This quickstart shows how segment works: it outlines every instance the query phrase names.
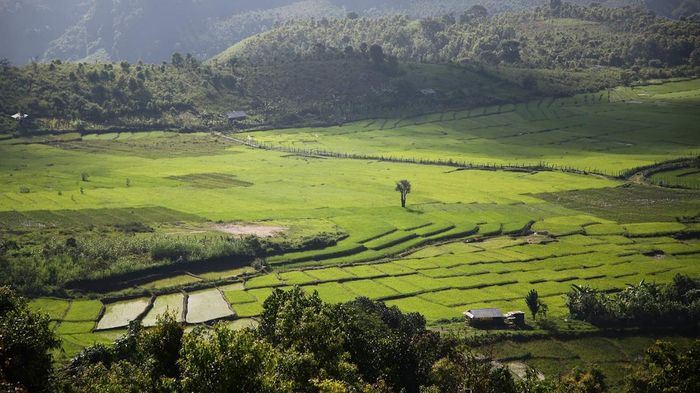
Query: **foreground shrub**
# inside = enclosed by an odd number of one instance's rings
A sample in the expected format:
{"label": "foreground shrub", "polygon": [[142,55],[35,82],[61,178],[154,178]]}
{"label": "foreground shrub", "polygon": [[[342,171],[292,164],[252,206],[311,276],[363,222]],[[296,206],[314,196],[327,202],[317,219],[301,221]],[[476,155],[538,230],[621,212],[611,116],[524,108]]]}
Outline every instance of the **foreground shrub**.
{"label": "foreground shrub", "polygon": [[259,329],[260,336],[284,354],[280,360],[280,370],[283,376],[294,383],[292,387],[295,392],[313,392],[317,390],[308,381],[321,376],[325,379],[332,379],[352,385],[359,385],[360,379],[356,371],[356,366],[348,362],[349,354],[345,351],[342,327],[336,311],[336,307],[323,302],[316,292],[310,295],[305,293],[300,287],[288,291],[276,290],[265,301]]}
{"label": "foreground shrub", "polygon": [[21,391],[39,392],[50,391],[50,378],[53,368],[53,360],[50,351],[59,347],[60,343],[49,326],[49,317],[29,311],[26,300],[18,296],[7,287],[0,287],[0,387],[7,391]]}
{"label": "foreground shrub", "polygon": [[262,393],[271,392],[291,392],[289,384],[279,379],[275,372],[277,364],[277,359],[275,351],[271,344],[255,337],[254,332],[246,330],[237,332],[231,330],[223,324],[217,324],[211,332],[203,329],[196,330],[184,339],[181,353],[180,366],[182,370],[182,385],[183,391],[192,392],[222,393],[235,392],[258,392]]}
{"label": "foreground shrub", "polygon": [[146,370],[138,365],[125,361],[119,361],[108,368],[102,363],[91,364],[81,371],[78,377],[71,380],[72,384],[62,387],[66,392],[75,393],[88,393],[147,392],[155,390],[154,384]]}
{"label": "foreground shrub", "polygon": [[700,391],[700,353],[700,340],[696,340],[686,352],[680,351],[668,342],[659,341],[647,350],[642,362],[633,374],[629,375],[626,381],[625,391],[629,393],[651,393],[674,392],[696,392]]}
{"label": "foreground shrub", "polygon": [[449,353],[454,343],[441,337],[435,332],[427,330],[425,318],[417,313],[403,313],[396,307],[388,307],[383,303],[373,301],[367,298],[359,298],[338,307],[337,318],[341,321],[344,338],[344,347],[350,356],[350,360],[356,365],[364,380],[372,382],[381,380],[396,391],[404,390],[408,392],[415,391],[416,387],[429,384],[431,368],[436,361]]}

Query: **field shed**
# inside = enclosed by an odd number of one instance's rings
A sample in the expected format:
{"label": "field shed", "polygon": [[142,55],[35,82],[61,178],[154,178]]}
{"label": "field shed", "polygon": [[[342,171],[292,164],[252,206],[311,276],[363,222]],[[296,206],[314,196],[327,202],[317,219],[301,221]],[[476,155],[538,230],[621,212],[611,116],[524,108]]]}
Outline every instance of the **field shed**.
{"label": "field shed", "polygon": [[419,91],[422,95],[427,96],[433,96],[437,95],[437,91],[435,89],[427,88],[425,89],[420,89]]}
{"label": "field shed", "polygon": [[230,111],[232,112],[227,112],[225,115],[229,123],[234,123],[245,120],[248,118],[248,114],[244,111]]}
{"label": "field shed", "polygon": [[484,308],[480,309],[467,310],[463,314],[471,326],[498,326],[503,325],[505,321],[505,317],[501,310],[496,308]]}

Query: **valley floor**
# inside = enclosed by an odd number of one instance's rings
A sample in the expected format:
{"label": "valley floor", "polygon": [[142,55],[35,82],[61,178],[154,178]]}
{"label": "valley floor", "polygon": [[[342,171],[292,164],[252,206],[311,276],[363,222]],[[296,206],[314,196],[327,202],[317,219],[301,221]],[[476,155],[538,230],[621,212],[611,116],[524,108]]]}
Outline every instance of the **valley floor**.
{"label": "valley floor", "polygon": [[[344,302],[360,296],[381,300],[404,311],[419,312],[437,329],[461,324],[461,313],[469,308],[490,307],[525,311],[524,295],[534,287],[549,306],[549,317],[561,325],[567,313],[562,296],[575,284],[611,290],[642,280],[665,283],[678,273],[700,277],[700,222],[700,191],[689,182],[685,189],[629,184],[621,175],[638,167],[677,158],[694,157],[700,149],[700,135],[697,131],[700,81],[688,81],[503,107],[439,114],[413,119],[384,119],[324,129],[283,130],[235,136],[258,143],[264,150],[235,143],[221,135],[150,132],[0,140],[0,177],[4,186],[0,196],[0,233],[17,246],[4,252],[8,261],[22,261],[5,270],[28,282],[28,274],[45,285],[32,290],[56,296],[36,297],[31,306],[49,313],[64,342],[64,358],[95,342],[111,342],[131,320],[140,319],[149,326],[163,310],[175,311],[189,325],[225,319],[237,327],[253,325],[266,297],[275,289],[298,285],[330,302]],[[257,275],[247,259],[221,256],[215,266],[149,260],[147,249],[135,247],[155,239],[188,240],[205,246],[229,238],[231,227],[269,229],[273,239],[291,244],[326,233],[341,239],[333,246],[272,253],[266,258],[273,272]],[[140,250],[138,257],[95,260],[89,269],[75,264],[82,256],[61,260],[60,267],[39,265],[35,256],[76,243],[98,257],[103,239]],[[407,209],[401,209],[394,184],[403,178],[412,182]],[[577,322],[571,330],[587,332],[596,328]],[[150,268],[148,277],[139,277],[137,266]]]}

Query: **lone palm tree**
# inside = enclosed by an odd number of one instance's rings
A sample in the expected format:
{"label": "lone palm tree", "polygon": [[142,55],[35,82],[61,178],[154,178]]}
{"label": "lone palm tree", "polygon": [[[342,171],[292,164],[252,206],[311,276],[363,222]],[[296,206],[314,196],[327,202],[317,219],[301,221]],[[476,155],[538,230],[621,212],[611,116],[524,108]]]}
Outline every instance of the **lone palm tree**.
{"label": "lone palm tree", "polygon": [[411,193],[411,183],[407,180],[401,180],[396,183],[396,186],[395,191],[399,192],[401,195],[401,204],[402,208],[405,208],[406,204],[406,200],[407,194]]}

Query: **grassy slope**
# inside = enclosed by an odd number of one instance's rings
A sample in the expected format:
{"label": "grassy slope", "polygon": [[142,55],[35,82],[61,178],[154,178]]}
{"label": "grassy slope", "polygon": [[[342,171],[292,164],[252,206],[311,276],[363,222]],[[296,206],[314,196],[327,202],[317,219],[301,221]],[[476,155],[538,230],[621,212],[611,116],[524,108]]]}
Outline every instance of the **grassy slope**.
{"label": "grassy slope", "polygon": [[[682,156],[697,154],[700,140],[692,125],[699,120],[694,110],[700,90],[700,80],[696,80],[656,86],[624,88],[561,99],[547,99],[529,102],[525,104],[493,106],[466,111],[439,113],[425,116],[400,119],[385,119],[326,128],[303,128],[272,132],[249,134],[252,138],[261,143],[307,150],[315,149],[334,152],[425,160],[452,160],[465,163],[510,165],[547,163],[562,167],[571,167],[614,175],[623,170]],[[405,138],[410,138],[411,145],[404,145]]]}

